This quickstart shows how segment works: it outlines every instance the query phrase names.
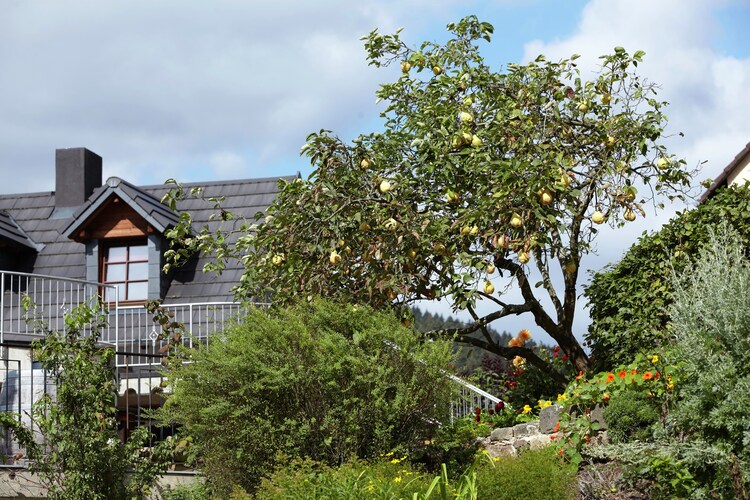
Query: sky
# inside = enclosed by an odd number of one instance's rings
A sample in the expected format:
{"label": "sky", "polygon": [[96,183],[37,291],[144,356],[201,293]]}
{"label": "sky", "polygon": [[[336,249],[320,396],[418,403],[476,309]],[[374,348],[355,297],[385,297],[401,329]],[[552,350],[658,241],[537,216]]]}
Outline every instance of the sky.
{"label": "sky", "polygon": [[[398,68],[368,68],[360,37],[376,28],[387,33],[403,26],[402,37],[414,47],[424,40],[443,41],[448,36],[444,26],[472,13],[495,26],[493,42],[482,47],[484,57],[494,69],[534,59],[539,53],[556,60],[578,52],[584,69],[594,69],[598,57],[618,46],[647,52],[639,73],[662,86],[660,98],[669,102],[669,149],[692,166],[703,165],[695,182],[716,177],[750,139],[750,0],[443,0],[276,1],[216,0],[205,2],[178,0],[0,0],[0,194],[54,190],[54,149],[85,146],[104,157],[104,178],[116,175],[136,184],[159,184],[171,177],[183,182],[310,173],[310,166],[298,153],[308,133],[326,128],[346,139],[378,129],[381,106],[374,104],[377,85],[397,77]],[[625,230],[604,232],[597,242],[597,253],[584,262],[586,268],[597,269],[618,259],[643,231],[657,228],[682,206],[675,205],[628,225]],[[500,329],[530,328],[536,335],[540,330],[523,317]],[[575,323],[579,337],[589,321],[583,309]],[[448,313],[443,304],[429,309]]]}

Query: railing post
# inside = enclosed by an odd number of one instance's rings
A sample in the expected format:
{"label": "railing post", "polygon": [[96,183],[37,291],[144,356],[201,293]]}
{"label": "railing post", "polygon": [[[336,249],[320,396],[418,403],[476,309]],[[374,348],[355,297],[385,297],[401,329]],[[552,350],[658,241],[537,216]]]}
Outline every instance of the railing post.
{"label": "railing post", "polygon": [[0,297],[0,342],[4,342],[4,332],[5,326],[4,321],[5,299],[5,274],[3,271],[0,275],[0,293],[3,293]]}

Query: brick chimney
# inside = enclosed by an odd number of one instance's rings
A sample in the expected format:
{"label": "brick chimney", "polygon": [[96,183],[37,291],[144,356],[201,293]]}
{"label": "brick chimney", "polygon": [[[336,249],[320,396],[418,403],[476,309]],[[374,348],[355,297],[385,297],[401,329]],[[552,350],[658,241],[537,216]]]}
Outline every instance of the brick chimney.
{"label": "brick chimney", "polygon": [[94,190],[102,185],[102,158],[95,153],[85,148],[56,149],[56,168],[55,211],[72,213],[87,200]]}

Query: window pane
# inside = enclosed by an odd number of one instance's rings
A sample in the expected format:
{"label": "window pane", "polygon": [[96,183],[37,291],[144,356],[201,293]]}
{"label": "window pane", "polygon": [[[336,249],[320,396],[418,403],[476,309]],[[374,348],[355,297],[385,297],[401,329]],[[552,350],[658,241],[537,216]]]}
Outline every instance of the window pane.
{"label": "window pane", "polygon": [[137,263],[129,264],[128,281],[139,280],[148,280],[148,263],[144,262],[145,263]]}
{"label": "window pane", "polygon": [[107,262],[124,262],[126,259],[126,253],[127,247],[110,247],[108,250]]}
{"label": "window pane", "polygon": [[109,282],[124,281],[126,276],[125,272],[126,270],[126,264],[107,264],[106,270],[105,281]]}
{"label": "window pane", "polygon": [[104,287],[104,296],[105,294],[104,301],[113,301],[119,297],[119,300],[124,300],[125,284],[121,283],[116,285],[118,291],[118,295],[116,296],[114,288],[111,286]]}
{"label": "window pane", "polygon": [[129,260],[134,261],[148,261],[148,249],[146,245],[136,245],[129,247],[130,253]]}
{"label": "window pane", "polygon": [[128,283],[128,291],[127,300],[133,300],[146,299],[148,294],[148,282],[139,282],[135,283]]}

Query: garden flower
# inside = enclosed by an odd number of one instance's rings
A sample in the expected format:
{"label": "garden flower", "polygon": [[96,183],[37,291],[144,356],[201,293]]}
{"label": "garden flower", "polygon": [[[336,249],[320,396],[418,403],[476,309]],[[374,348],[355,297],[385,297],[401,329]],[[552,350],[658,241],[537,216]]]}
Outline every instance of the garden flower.
{"label": "garden flower", "polygon": [[660,377],[660,373],[658,372],[656,372],[653,377],[653,380],[658,380]]}
{"label": "garden flower", "polygon": [[642,378],[645,380],[650,380],[652,377],[652,373],[648,371],[647,371],[643,374]]}
{"label": "garden flower", "polygon": [[495,412],[499,413],[500,412],[504,409],[505,404],[503,401],[499,401],[495,406]]}
{"label": "garden flower", "polygon": [[525,365],[525,360],[524,358],[520,356],[516,356],[513,361],[513,365],[518,368],[519,367],[521,367]]}
{"label": "garden flower", "polygon": [[519,333],[517,338],[518,338],[524,342],[529,341],[527,340],[531,339],[531,335],[530,331],[526,329],[522,329]]}
{"label": "garden flower", "polygon": [[575,380],[577,381],[581,379],[582,377],[583,379],[583,372],[581,371],[578,372],[580,373],[576,376]]}
{"label": "garden flower", "polygon": [[670,375],[667,375],[666,377],[668,382],[667,385],[667,389],[670,390],[674,389],[675,385]]}
{"label": "garden flower", "polygon": [[607,393],[605,393],[602,398],[604,402],[606,402],[610,400],[610,395]]}
{"label": "garden flower", "polygon": [[553,431],[554,433],[558,432],[560,427],[561,423],[562,422],[558,421]]}
{"label": "garden flower", "polygon": [[635,375],[637,374],[637,370],[633,369],[631,372],[631,375]]}
{"label": "garden flower", "polygon": [[557,358],[559,356],[559,352],[555,351],[552,356],[555,358]]}
{"label": "garden flower", "polygon": [[561,393],[563,394],[558,394],[557,399],[558,402],[564,402],[567,398],[567,394],[565,393]]}
{"label": "garden flower", "polygon": [[658,355],[654,355],[650,357],[651,362],[654,364],[658,363],[659,359]]}
{"label": "garden flower", "polygon": [[527,404],[528,405],[525,405],[522,411],[522,414],[527,414],[531,412],[532,408]]}
{"label": "garden flower", "polygon": [[568,360],[568,356],[567,355],[563,355],[562,357],[562,361],[566,361]]}
{"label": "garden flower", "polygon": [[548,400],[538,400],[538,405],[540,409],[543,409],[547,407],[552,405],[552,402]]}
{"label": "garden flower", "polygon": [[622,379],[624,379],[626,377],[627,373],[625,370],[621,370],[618,374],[618,376]]}
{"label": "garden flower", "polygon": [[396,483],[400,483],[402,481],[402,477],[400,476],[396,476],[398,477],[394,478],[394,482]]}
{"label": "garden flower", "polygon": [[513,338],[508,342],[508,346],[511,347],[521,347],[523,346],[523,342],[521,339],[517,338]]}
{"label": "garden flower", "polygon": [[609,371],[607,375],[606,382],[607,384],[611,383],[615,378],[614,374],[613,374],[610,372]]}

